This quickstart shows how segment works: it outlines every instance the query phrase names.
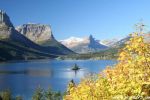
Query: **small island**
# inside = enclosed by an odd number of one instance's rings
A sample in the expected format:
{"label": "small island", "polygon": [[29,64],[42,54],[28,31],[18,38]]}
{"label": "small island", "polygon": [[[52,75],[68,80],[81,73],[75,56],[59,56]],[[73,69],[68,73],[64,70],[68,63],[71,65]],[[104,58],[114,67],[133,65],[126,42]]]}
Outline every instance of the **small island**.
{"label": "small island", "polygon": [[77,71],[81,69],[77,64],[73,64],[75,65],[70,69],[76,71]]}

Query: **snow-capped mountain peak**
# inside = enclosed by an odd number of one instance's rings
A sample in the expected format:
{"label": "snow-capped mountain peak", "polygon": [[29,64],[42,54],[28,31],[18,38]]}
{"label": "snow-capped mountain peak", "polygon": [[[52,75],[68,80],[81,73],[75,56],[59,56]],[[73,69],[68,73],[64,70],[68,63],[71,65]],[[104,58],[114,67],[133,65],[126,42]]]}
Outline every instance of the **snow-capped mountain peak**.
{"label": "snow-capped mountain peak", "polygon": [[70,42],[74,41],[75,42],[79,42],[84,40],[82,38],[74,37],[70,37],[70,38],[63,40],[60,41]]}
{"label": "snow-capped mountain peak", "polygon": [[85,40],[82,38],[75,37],[71,37],[69,38],[64,40],[60,40],[60,42],[69,48],[73,47],[79,44]]}
{"label": "snow-capped mountain peak", "polygon": [[60,41],[60,42],[72,50],[78,53],[83,53],[94,52],[105,49],[108,47],[106,46],[101,44],[96,40],[95,39],[91,34],[90,36],[82,38],[75,37],[71,37],[67,39],[63,40]]}

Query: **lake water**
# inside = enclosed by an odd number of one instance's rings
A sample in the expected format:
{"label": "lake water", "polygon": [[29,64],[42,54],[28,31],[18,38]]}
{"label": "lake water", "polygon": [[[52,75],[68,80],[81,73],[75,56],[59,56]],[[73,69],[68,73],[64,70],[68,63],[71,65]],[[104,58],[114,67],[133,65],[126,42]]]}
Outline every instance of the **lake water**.
{"label": "lake water", "polygon": [[[91,73],[97,73],[104,69],[106,66],[115,64],[116,62],[117,61],[109,60],[36,60],[32,61],[27,61],[29,62],[22,61],[7,63],[1,63],[0,66],[0,91],[8,89],[14,94],[12,95],[19,95],[23,96],[24,99],[27,100],[33,95],[33,93],[38,86],[39,86],[46,89],[49,87],[56,91],[60,91],[64,92],[66,89],[67,85],[72,78],[76,83],[77,83],[88,74]],[[71,70],[72,67],[75,63],[80,66],[80,68],[82,69],[75,73],[75,72]]]}

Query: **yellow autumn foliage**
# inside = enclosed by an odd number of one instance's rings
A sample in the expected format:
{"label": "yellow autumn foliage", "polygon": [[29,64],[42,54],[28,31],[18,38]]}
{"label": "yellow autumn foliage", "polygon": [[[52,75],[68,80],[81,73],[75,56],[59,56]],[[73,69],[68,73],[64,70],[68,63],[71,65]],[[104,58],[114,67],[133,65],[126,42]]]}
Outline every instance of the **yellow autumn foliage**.
{"label": "yellow autumn foliage", "polygon": [[64,100],[149,100],[150,98],[150,44],[145,42],[143,36],[143,32],[138,32],[140,33],[134,33],[126,44],[126,46],[120,51],[118,59],[118,63],[116,65],[107,67],[106,69],[99,74],[97,79],[87,78],[81,81],[80,84],[69,87],[68,90],[67,94],[64,96]]}

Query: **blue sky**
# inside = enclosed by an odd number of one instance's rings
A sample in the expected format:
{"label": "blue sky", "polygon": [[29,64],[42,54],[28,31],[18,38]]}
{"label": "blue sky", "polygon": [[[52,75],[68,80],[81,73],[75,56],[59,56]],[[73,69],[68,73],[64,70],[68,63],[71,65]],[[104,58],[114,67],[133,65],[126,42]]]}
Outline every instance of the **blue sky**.
{"label": "blue sky", "polygon": [[30,22],[35,23],[50,24],[52,28],[53,33],[56,39],[60,40],[63,39],[73,36],[78,37],[83,37],[87,36],[91,34],[97,39],[102,39],[100,40],[106,39],[119,38],[127,36],[130,33],[134,31],[134,24],[136,24],[142,18],[144,22],[147,26],[147,30],[149,30],[150,20],[150,0],[0,0],[0,9],[5,10],[8,14],[10,16],[11,20],[15,26],[23,24]]}

